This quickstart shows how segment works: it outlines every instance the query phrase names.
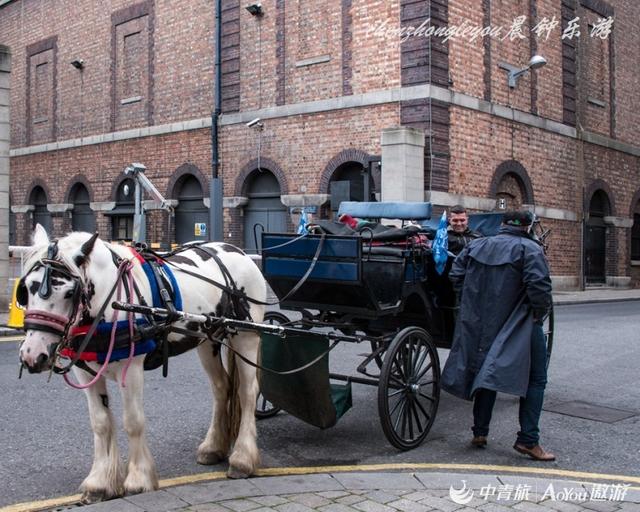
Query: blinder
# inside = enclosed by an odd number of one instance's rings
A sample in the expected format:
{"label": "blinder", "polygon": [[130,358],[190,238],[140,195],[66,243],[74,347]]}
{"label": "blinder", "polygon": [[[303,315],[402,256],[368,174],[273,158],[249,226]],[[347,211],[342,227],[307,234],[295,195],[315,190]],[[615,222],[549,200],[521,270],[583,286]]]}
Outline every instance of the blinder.
{"label": "blinder", "polygon": [[20,278],[16,293],[16,301],[19,306],[23,308],[23,309],[27,307],[28,301],[28,291],[25,282],[25,277]]}
{"label": "blinder", "polygon": [[[30,315],[28,309],[29,291],[26,284],[26,276],[31,272],[41,267],[44,269],[42,280],[38,288],[38,296],[45,300],[51,297],[52,289],[52,278],[59,275],[72,281],[73,287],[71,296],[72,302],[72,312],[67,321],[69,322],[74,318],[83,299],[82,287],[80,278],[71,272],[69,268],[62,262],[55,259],[58,253],[57,240],[52,241],[47,250],[47,256],[36,263],[20,280],[16,292],[16,302],[22,307],[27,310],[26,317],[30,316],[36,318],[42,315],[40,311]],[[59,334],[67,331],[66,327],[61,329],[58,325],[47,325],[41,321],[42,319],[30,323],[27,318],[24,326],[25,330],[34,329]],[[50,318],[57,316],[49,314]]]}

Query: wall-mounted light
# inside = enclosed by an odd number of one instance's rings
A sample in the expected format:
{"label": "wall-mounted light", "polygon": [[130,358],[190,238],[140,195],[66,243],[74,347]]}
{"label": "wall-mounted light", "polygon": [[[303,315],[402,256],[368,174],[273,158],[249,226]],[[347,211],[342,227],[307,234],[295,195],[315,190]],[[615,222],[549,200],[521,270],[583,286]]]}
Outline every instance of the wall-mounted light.
{"label": "wall-mounted light", "polygon": [[253,16],[262,16],[264,13],[261,3],[253,3],[248,5],[244,8]]}
{"label": "wall-mounted light", "polygon": [[545,65],[547,62],[545,58],[539,55],[534,55],[530,60],[527,66],[523,68],[519,68],[510,64],[502,62],[498,64],[499,68],[508,72],[508,84],[510,88],[516,88],[517,80],[528,71],[537,69]]}
{"label": "wall-mounted light", "polygon": [[256,118],[246,123],[246,126],[250,128],[255,128],[253,129],[261,130],[264,128],[264,124],[262,123],[261,118]]}
{"label": "wall-mounted light", "polygon": [[72,61],[71,60],[71,65],[75,67],[77,69],[82,70],[84,67],[84,60],[82,59],[76,59]]}

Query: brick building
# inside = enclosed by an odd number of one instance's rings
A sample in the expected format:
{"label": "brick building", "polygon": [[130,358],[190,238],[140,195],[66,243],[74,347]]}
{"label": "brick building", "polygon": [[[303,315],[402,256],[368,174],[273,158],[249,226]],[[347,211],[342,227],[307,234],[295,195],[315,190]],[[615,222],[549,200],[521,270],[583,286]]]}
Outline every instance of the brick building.
{"label": "brick building", "polygon": [[[640,18],[640,4],[631,0],[333,0],[322,2],[263,0],[257,15],[237,0],[222,0],[222,96],[219,144],[224,197],[224,236],[232,242],[251,249],[256,221],[272,230],[292,228],[291,207],[314,206],[317,215],[329,215],[332,192],[363,200],[366,192],[381,194],[379,161],[382,131],[396,126],[424,130],[424,197],[440,208],[460,203],[475,211],[530,204],[553,231],[550,258],[556,287],[578,288],[585,283],[625,286],[635,282],[635,264],[640,265],[640,109],[640,80],[635,69],[640,53],[640,36],[633,23]],[[214,92],[215,2],[200,0],[132,0],[88,1],[0,0],[0,42],[11,49],[11,243],[25,244],[36,221],[57,235],[72,229],[97,229],[104,238],[128,239],[132,226],[131,185],[121,171],[134,160],[146,164],[148,176],[175,207],[175,215],[149,209],[148,239],[166,243],[199,238],[194,225],[206,222],[212,157],[211,126]],[[536,53],[545,57],[546,66],[523,73],[511,89],[504,64],[521,68]],[[429,27],[460,29],[448,39],[428,35]],[[472,37],[474,26],[491,28],[491,35]],[[517,19],[523,20],[523,31],[508,33]],[[603,31],[608,17],[615,19],[610,35]]]}

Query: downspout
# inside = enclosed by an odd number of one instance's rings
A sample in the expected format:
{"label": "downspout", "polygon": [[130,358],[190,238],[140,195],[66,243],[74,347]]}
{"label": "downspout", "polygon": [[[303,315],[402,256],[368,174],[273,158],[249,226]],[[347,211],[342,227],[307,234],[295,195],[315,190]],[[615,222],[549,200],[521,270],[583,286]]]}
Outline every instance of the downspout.
{"label": "downspout", "polygon": [[221,11],[222,9],[222,0],[216,0],[215,7],[215,59],[214,82],[214,107],[211,119],[212,167],[212,175],[210,185],[210,198],[208,239],[211,241],[223,241],[223,194],[222,179],[219,175],[220,160],[219,155],[219,118],[221,114],[221,59],[222,27]]}

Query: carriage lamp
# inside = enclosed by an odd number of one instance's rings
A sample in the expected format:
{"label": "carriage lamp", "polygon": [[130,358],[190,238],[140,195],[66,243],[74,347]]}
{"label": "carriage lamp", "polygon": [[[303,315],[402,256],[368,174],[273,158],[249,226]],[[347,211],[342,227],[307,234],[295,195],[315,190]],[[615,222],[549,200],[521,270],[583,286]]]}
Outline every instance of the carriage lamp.
{"label": "carriage lamp", "polygon": [[504,62],[498,64],[499,68],[508,72],[508,84],[510,88],[515,88],[517,83],[517,79],[524,75],[527,71],[539,69],[547,63],[546,59],[540,55],[534,55],[530,60],[527,66],[520,68]]}
{"label": "carriage lamp", "polygon": [[262,16],[264,13],[261,3],[253,3],[248,5],[244,8],[253,16]]}

